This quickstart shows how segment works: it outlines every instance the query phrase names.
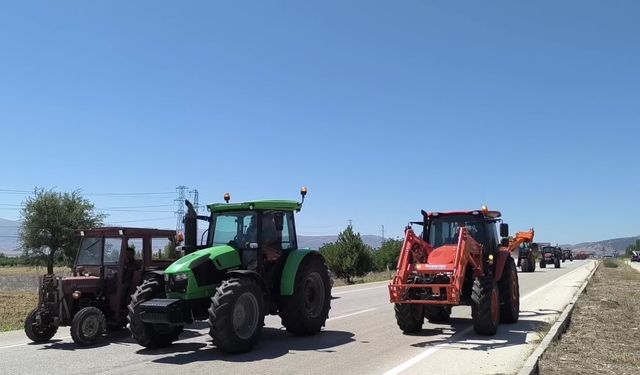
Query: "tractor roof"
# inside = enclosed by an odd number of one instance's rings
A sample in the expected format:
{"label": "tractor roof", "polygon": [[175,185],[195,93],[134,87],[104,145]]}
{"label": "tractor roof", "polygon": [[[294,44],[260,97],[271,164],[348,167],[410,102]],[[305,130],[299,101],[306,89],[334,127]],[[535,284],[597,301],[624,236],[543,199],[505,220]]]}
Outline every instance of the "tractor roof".
{"label": "tractor roof", "polygon": [[176,235],[176,230],[160,229],[147,228],[125,227],[99,227],[90,229],[78,231],[78,233],[82,232],[81,235],[88,236],[119,236],[121,230],[123,235],[132,236],[143,236],[148,235],[161,237],[172,237]]}
{"label": "tractor roof", "polygon": [[483,215],[487,218],[492,219],[496,219],[501,217],[501,213],[498,211],[492,211],[475,210],[471,211],[462,211],[440,212],[428,212],[423,211],[423,215],[424,215],[430,218],[441,216],[464,215]]}
{"label": "tractor roof", "polygon": [[230,204],[222,203],[211,204],[207,206],[211,212],[247,211],[248,210],[275,210],[292,211],[301,209],[301,203],[290,200],[259,200],[257,201],[253,201],[237,203],[228,203]]}

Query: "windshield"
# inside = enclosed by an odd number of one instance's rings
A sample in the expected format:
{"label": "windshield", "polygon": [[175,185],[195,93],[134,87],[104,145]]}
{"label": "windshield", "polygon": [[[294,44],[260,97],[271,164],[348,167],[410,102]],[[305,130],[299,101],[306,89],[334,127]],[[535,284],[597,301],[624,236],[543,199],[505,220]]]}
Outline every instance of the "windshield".
{"label": "windshield", "polygon": [[208,239],[208,246],[231,245],[237,248],[249,248],[251,243],[257,243],[257,214],[253,211],[242,211],[240,212],[227,212],[214,214],[211,221]]}
{"label": "windshield", "polygon": [[82,240],[81,244],[77,259],[77,265],[88,265],[98,266],[102,264],[102,237],[86,237]]}
{"label": "windshield", "polygon": [[554,248],[552,247],[543,247],[542,252],[545,253],[553,252]]}
{"label": "windshield", "polygon": [[458,240],[459,229],[466,226],[469,232],[474,239],[484,245],[486,234],[484,228],[484,223],[481,218],[475,216],[457,215],[448,215],[446,216],[431,218],[428,231],[429,237],[428,241],[433,247],[438,247],[449,244],[457,244]]}

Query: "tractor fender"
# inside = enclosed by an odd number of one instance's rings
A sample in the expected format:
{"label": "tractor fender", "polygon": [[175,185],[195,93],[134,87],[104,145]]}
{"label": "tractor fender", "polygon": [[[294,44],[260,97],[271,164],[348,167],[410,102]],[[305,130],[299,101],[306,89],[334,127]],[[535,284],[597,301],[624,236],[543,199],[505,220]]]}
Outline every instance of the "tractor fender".
{"label": "tractor fender", "polygon": [[500,280],[508,258],[510,257],[510,253],[507,251],[502,251],[502,250],[498,252],[495,262],[495,280],[498,281]]}
{"label": "tractor fender", "polygon": [[232,270],[225,273],[229,277],[247,277],[252,279],[258,283],[261,287],[266,295],[268,294],[269,290],[266,282],[262,276],[258,273],[254,271],[250,270]]}
{"label": "tractor fender", "polygon": [[305,249],[299,249],[291,252],[288,255],[282,272],[280,286],[280,294],[284,296],[289,296],[293,294],[295,284],[295,280],[298,268],[302,261],[307,255],[316,256],[321,256],[317,250]]}

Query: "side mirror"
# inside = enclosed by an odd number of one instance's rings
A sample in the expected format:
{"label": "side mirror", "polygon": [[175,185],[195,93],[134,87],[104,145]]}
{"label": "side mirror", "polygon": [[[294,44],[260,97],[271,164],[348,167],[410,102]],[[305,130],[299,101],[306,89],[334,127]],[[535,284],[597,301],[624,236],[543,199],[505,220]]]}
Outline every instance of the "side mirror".
{"label": "side mirror", "polygon": [[507,223],[501,223],[500,226],[500,236],[503,237],[507,237],[509,236],[509,232],[508,225]]}
{"label": "side mirror", "polygon": [[509,239],[506,237],[505,237],[501,239],[501,244],[499,244],[503,247],[505,247],[509,246]]}

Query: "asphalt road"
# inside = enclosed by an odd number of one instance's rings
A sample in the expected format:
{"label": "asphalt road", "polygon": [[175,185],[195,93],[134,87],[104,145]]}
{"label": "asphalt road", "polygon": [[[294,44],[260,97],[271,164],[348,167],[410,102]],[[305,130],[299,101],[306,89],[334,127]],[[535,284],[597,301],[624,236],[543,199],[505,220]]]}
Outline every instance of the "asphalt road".
{"label": "asphalt road", "polygon": [[325,374],[338,373],[363,374],[434,373],[461,374],[484,373],[516,373],[533,349],[549,324],[564,308],[596,263],[585,260],[562,263],[562,269],[538,269],[533,273],[520,273],[521,315],[519,323],[500,326],[497,335],[488,338],[475,335],[471,326],[469,307],[454,307],[450,324],[434,325],[426,322],[423,331],[415,335],[403,335],[396,325],[392,306],[388,301],[387,282],[335,288],[333,292],[332,310],[324,331],[312,337],[293,337],[283,329],[277,317],[268,317],[260,343],[252,352],[239,355],[228,355],[218,352],[211,343],[206,322],[197,323],[187,328],[179,341],[170,347],[160,350],[149,350],[137,345],[129,336],[127,330],[112,334],[99,346],[84,348],[76,346],[70,338],[68,328],[60,329],[53,341],[42,344],[32,344],[20,330],[0,334],[0,374],[158,374],[182,372],[193,374],[205,373],[228,374]]}

